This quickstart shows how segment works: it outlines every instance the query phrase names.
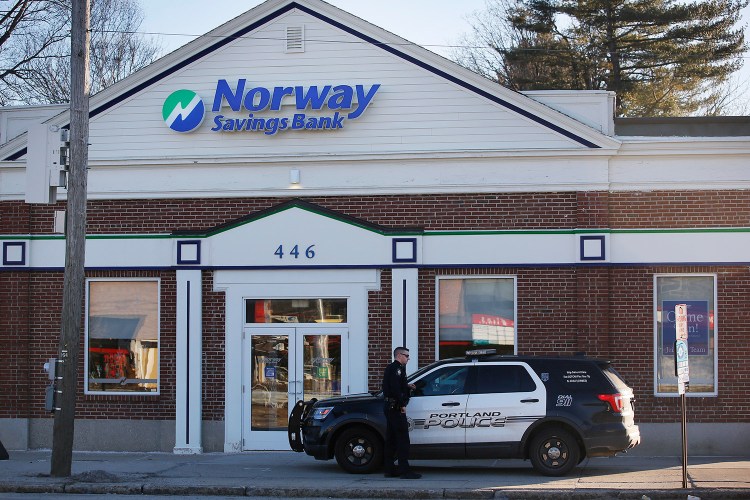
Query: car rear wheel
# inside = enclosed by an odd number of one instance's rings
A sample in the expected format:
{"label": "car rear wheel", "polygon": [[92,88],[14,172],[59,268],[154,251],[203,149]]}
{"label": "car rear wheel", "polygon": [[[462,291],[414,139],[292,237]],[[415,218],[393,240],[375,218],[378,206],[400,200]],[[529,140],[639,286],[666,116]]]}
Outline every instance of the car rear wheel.
{"label": "car rear wheel", "polygon": [[383,448],[382,442],[374,431],[361,427],[356,427],[343,431],[336,440],[334,452],[337,462],[341,468],[350,473],[369,473],[377,469],[382,462]]}
{"label": "car rear wheel", "polygon": [[561,476],[566,474],[570,471],[579,463],[580,449],[576,439],[569,432],[559,428],[547,428],[538,433],[532,440],[529,454],[533,467],[542,474],[548,476]]}

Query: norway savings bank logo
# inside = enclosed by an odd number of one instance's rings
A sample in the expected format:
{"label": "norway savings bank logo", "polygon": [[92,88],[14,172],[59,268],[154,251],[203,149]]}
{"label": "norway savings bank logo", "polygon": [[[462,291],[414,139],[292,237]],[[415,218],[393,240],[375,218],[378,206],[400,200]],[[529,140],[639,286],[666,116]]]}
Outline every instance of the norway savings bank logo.
{"label": "norway savings bank logo", "polygon": [[202,100],[196,93],[190,90],[181,89],[174,92],[165,100],[162,111],[163,119],[169,128],[178,132],[190,132],[196,129],[203,121],[205,113],[205,108]]}
{"label": "norway savings bank logo", "polygon": [[212,114],[210,132],[225,133],[261,133],[269,136],[286,131],[323,131],[343,129],[349,122],[362,116],[380,88],[380,84],[289,86],[262,87],[249,85],[246,79],[238,79],[235,84],[221,78],[216,85],[211,110],[207,109],[200,97],[193,91],[184,89],[173,92],[164,102],[162,112],[165,123],[175,132],[190,132],[196,130],[202,123],[207,112]]}

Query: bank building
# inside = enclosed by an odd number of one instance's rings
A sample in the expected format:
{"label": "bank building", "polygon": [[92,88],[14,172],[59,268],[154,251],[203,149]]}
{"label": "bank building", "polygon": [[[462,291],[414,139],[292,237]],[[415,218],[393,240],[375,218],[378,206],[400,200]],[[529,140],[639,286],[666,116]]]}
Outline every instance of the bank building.
{"label": "bank building", "polygon": [[[511,91],[349,13],[317,0],[269,0],[91,97],[85,288],[74,449],[189,453],[287,449],[287,417],[296,400],[375,391],[394,347],[405,344],[412,352],[409,371],[480,346],[508,354],[585,355],[609,359],[634,389],[643,453],[680,453],[680,409],[674,372],[675,304],[688,305],[690,377],[688,412],[690,453],[742,456],[750,443],[750,403],[746,398],[750,277],[750,121],[746,118],[614,119],[614,94],[602,91]],[[58,167],[44,159],[71,121],[67,106],[0,108],[0,440],[9,450],[51,448],[52,416],[45,408],[45,362],[57,355],[63,286],[66,194]]]}

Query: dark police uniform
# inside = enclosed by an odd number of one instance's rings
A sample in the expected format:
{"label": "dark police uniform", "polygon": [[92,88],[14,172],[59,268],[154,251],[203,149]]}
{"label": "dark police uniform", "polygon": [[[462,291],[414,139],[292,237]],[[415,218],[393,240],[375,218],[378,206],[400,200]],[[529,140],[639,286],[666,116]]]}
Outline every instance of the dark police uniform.
{"label": "dark police uniform", "polygon": [[[410,472],[408,459],[410,443],[407,416],[402,411],[408,404],[410,392],[406,377],[405,367],[398,361],[393,361],[385,370],[383,378],[382,387],[385,399],[384,410],[387,422],[387,428],[384,453],[385,474],[394,476],[406,474]],[[393,456],[398,457],[398,467],[394,469]]]}

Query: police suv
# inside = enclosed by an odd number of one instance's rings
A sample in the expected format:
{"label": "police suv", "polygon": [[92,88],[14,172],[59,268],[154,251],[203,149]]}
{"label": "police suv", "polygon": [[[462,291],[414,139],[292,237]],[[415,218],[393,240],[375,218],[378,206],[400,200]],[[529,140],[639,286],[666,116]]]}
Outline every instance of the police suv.
{"label": "police suv", "polygon": [[[536,470],[545,475],[558,476],[566,474],[586,457],[612,456],[636,446],[640,441],[639,427],[634,423],[633,393],[609,362],[581,356],[563,358],[495,355],[493,350],[467,352],[467,357],[442,360],[424,367],[408,377],[409,383],[416,384],[407,408],[411,446],[410,459],[528,458]],[[335,458],[343,469],[352,473],[367,473],[377,470],[382,464],[386,422],[383,410],[383,393],[369,393],[296,403],[290,418],[288,430],[291,449],[324,460]]]}

